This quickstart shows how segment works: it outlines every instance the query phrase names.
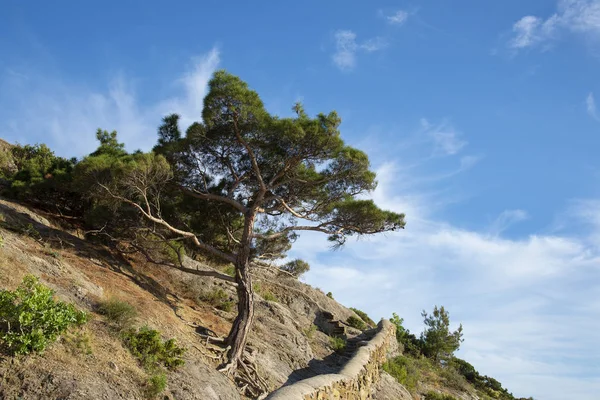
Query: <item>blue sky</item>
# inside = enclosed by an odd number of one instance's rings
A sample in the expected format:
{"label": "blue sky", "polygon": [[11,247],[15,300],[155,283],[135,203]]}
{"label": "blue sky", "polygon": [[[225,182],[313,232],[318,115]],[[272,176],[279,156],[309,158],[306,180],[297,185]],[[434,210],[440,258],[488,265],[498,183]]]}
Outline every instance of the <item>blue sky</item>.
{"label": "blue sky", "polygon": [[116,129],[129,150],[152,148],[160,118],[171,111],[181,113],[184,124],[199,119],[207,81],[214,70],[222,67],[242,77],[259,93],[272,113],[289,116],[293,102],[301,100],[310,114],[335,109],[343,117],[342,137],[368,152],[381,183],[373,196],[380,206],[407,213],[407,230],[347,244],[343,251],[329,252],[325,238],[311,234],[301,237],[292,253],[311,261],[312,269],[305,279],[348,305],[360,307],[376,318],[398,312],[414,332],[422,330],[420,311],[442,303],[451,313],[451,321],[465,325],[465,341],[459,354],[485,374],[496,377],[515,394],[543,399],[594,399],[600,391],[600,351],[595,342],[600,325],[600,162],[597,155],[600,144],[600,76],[600,0],[461,1],[299,2],[229,2],[225,8],[217,2],[85,2],[26,2],[3,0],[0,18],[0,138],[19,143],[45,142],[63,156],[82,156],[95,149],[95,128]]}

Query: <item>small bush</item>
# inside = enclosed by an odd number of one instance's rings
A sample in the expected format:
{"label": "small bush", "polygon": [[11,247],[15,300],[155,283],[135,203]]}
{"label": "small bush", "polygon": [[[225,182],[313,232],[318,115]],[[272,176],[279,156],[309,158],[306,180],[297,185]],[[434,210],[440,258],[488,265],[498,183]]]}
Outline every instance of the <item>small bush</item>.
{"label": "small bush", "polygon": [[278,298],[267,288],[264,287],[260,284],[258,283],[253,286],[255,292],[259,294],[264,300],[269,301],[273,301],[277,302]]}
{"label": "small bush", "polygon": [[343,338],[339,337],[330,337],[330,346],[334,351],[338,353],[342,353],[345,351],[346,347],[346,342]]}
{"label": "small bush", "polygon": [[368,325],[375,328],[376,324],[365,312],[355,308],[349,308],[353,311]]}
{"label": "small bush", "polygon": [[230,312],[233,307],[234,303],[223,289],[219,288],[215,288],[209,292],[203,294],[199,296],[199,300],[209,304],[216,308],[226,312]]}
{"label": "small bush", "polygon": [[309,327],[304,329],[303,331],[304,333],[307,338],[311,339],[313,338],[315,333],[317,330],[317,326],[314,324],[313,324]]}
{"label": "small bush", "polygon": [[148,382],[146,390],[146,396],[149,398],[155,398],[166,389],[167,381],[166,374],[162,373],[151,376]]}
{"label": "small bush", "polygon": [[287,272],[296,277],[299,277],[310,270],[310,265],[306,262],[300,259],[295,259],[285,264],[280,267],[282,270]]}
{"label": "small bush", "polygon": [[427,400],[457,400],[456,398],[450,395],[446,394],[439,393],[431,391],[426,394],[425,395],[424,399]]}
{"label": "small bush", "polygon": [[352,316],[350,316],[347,320],[348,325],[349,325],[354,328],[362,331],[368,328],[367,327],[367,326],[363,320],[359,318]]}
{"label": "small bush", "polygon": [[325,295],[328,297],[332,299],[333,299],[333,295],[332,292],[329,292]]}
{"label": "small bush", "polygon": [[90,335],[86,332],[79,331],[72,334],[65,335],[63,339],[64,343],[69,347],[71,352],[75,354],[80,353],[87,355],[91,355],[93,352]]}
{"label": "small bush", "polygon": [[235,267],[232,265],[228,265],[223,269],[223,273],[230,276],[234,277],[235,275]]}
{"label": "small bush", "polygon": [[34,352],[41,352],[71,326],[81,326],[88,320],[88,316],[85,312],[77,310],[73,305],[53,300],[54,292],[39,282],[38,278],[28,275],[23,280],[20,286],[14,291],[0,290],[0,338],[12,354],[28,354]]}
{"label": "small bush", "polygon": [[126,302],[111,298],[111,299],[101,302],[98,306],[98,312],[106,317],[109,322],[119,330],[130,328],[138,314],[136,309],[133,306]]}
{"label": "small bush", "polygon": [[263,299],[267,301],[272,301],[277,302],[278,300],[278,299],[273,293],[269,291],[266,291],[262,293],[262,295]]}
{"label": "small bush", "polygon": [[455,389],[464,391],[468,390],[470,386],[464,376],[459,373],[456,369],[451,366],[447,366],[442,368],[440,375],[444,381],[445,386]]}
{"label": "small bush", "polygon": [[162,342],[160,332],[147,327],[143,327],[138,330],[130,329],[123,334],[123,339],[127,347],[133,355],[137,357],[145,368],[152,371],[164,366],[168,369],[175,369],[184,364],[184,360],[180,357],[186,352],[184,348],[177,346],[175,339],[170,339]]}
{"label": "small bush", "polygon": [[412,394],[415,392],[420,376],[419,368],[415,364],[414,360],[401,356],[399,356],[389,360],[383,364],[383,369],[409,390]]}

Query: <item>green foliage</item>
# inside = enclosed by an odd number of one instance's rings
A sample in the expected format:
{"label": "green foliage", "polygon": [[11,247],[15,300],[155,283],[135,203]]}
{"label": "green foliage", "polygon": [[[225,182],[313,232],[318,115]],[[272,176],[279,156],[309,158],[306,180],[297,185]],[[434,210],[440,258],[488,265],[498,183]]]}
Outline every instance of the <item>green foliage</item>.
{"label": "green foliage", "polygon": [[271,292],[268,288],[264,286],[259,283],[257,283],[253,285],[254,292],[255,292],[261,296],[264,300],[277,302],[279,301],[275,294]]}
{"label": "green foliage", "polygon": [[124,144],[118,142],[117,137],[117,132],[115,131],[109,132],[105,130],[98,128],[96,133],[96,137],[100,144],[95,152],[91,153],[91,156],[107,155],[112,157],[116,157],[123,156],[127,154],[124,148]]}
{"label": "green foliage", "polygon": [[227,265],[223,270],[223,274],[224,273],[227,275],[234,277],[235,275],[235,266],[231,265]]}
{"label": "green foliage", "polygon": [[427,393],[426,393],[424,397],[424,400],[457,400],[456,398],[450,395],[431,391]]}
{"label": "green foliage", "polygon": [[274,302],[278,302],[278,298],[271,292],[269,291],[267,291],[262,293],[262,296],[264,300]]}
{"label": "green foliage", "polygon": [[467,391],[470,385],[469,384],[463,375],[462,375],[451,365],[442,366],[439,374],[443,381],[444,386],[448,387],[462,391]]}
{"label": "green foliage", "polygon": [[303,332],[308,339],[312,339],[313,338],[316,331],[317,331],[317,327],[315,324],[311,324],[311,326],[307,328],[304,329]]}
{"label": "green foliage", "polygon": [[389,360],[383,364],[383,369],[409,390],[413,394],[417,387],[421,374],[415,360],[403,356],[399,356]]}
{"label": "green foliage", "polygon": [[350,316],[347,320],[346,322],[352,327],[362,331],[368,328],[365,322],[361,319],[354,316]]}
{"label": "green foliage", "polygon": [[165,390],[167,385],[167,376],[163,373],[157,373],[159,374],[152,375],[148,381],[146,389],[146,396],[151,399],[155,398]]}
{"label": "green foliage", "polygon": [[163,367],[173,370],[184,364],[184,360],[180,357],[186,352],[184,348],[177,346],[175,339],[171,339],[164,341],[161,338],[160,332],[147,327],[143,327],[138,329],[129,329],[123,333],[123,339],[126,346],[134,356],[138,358],[143,366],[150,371],[157,370]]}
{"label": "green foliage", "polygon": [[358,309],[354,308],[351,307],[350,310],[354,311],[365,323],[371,327],[375,327],[377,325],[376,324],[367,314],[367,313]]}
{"label": "green foliage", "polygon": [[451,360],[450,365],[467,381],[473,385],[478,390],[484,393],[488,396],[494,399],[510,400],[514,400],[514,396],[506,389],[502,387],[501,383],[494,378],[480,375],[473,365],[464,360],[454,357]]}
{"label": "green foliage", "polygon": [[54,300],[54,292],[40,283],[36,277],[29,275],[24,278],[22,283],[15,291],[1,290],[0,295],[0,337],[11,353],[16,354],[28,354],[34,352],[41,352],[61,334],[71,326],[81,326],[87,321],[88,316],[85,312],[77,310],[73,305]]}
{"label": "green foliage", "polygon": [[10,150],[2,146],[2,142],[0,140],[0,179],[9,179],[14,172],[14,164],[12,156]]}
{"label": "green foliage", "polygon": [[98,303],[98,312],[106,317],[110,324],[117,328],[119,330],[127,329],[131,327],[138,314],[136,308],[129,304],[129,303],[113,298]]}
{"label": "green foliage", "polygon": [[333,299],[333,295],[332,292],[329,292],[325,295],[328,297],[332,299]]}
{"label": "green foliage", "polygon": [[93,349],[91,343],[91,339],[89,333],[82,330],[78,330],[78,331],[64,335],[63,338],[64,343],[70,348],[72,353],[76,354],[79,353],[87,355],[91,355],[93,353]]}
{"label": "green foliage", "polygon": [[422,350],[425,355],[435,361],[440,361],[450,359],[454,352],[459,349],[460,344],[463,340],[462,325],[454,332],[450,332],[449,326],[450,324],[449,315],[443,306],[439,308],[435,306],[432,315],[429,315],[423,310],[422,315],[424,319],[425,329],[421,336]]}
{"label": "green foliage", "polygon": [[343,353],[346,349],[346,344],[347,346],[346,340],[340,337],[329,337],[329,342],[331,349],[338,353]]}
{"label": "green foliage", "polygon": [[394,312],[390,321],[392,323],[396,326],[396,336],[397,340],[403,347],[403,351],[404,353],[413,357],[419,357],[422,353],[421,348],[422,344],[420,340],[406,328],[403,325],[404,320],[395,313]]}
{"label": "green foliage", "polygon": [[15,169],[12,173],[3,173],[12,185],[4,194],[56,212],[57,206],[60,211],[70,214],[78,213],[82,206],[81,197],[72,189],[72,173],[77,161],[73,159],[68,160],[64,158],[55,156],[53,152],[44,144],[33,145],[14,146],[10,149]]}
{"label": "green foliage", "polygon": [[213,288],[211,291],[203,293],[198,297],[201,302],[207,303],[218,309],[223,311],[228,312],[233,308],[234,302],[230,298],[228,294],[221,288]]}
{"label": "green foliage", "polygon": [[285,271],[297,277],[298,277],[310,270],[310,265],[306,262],[300,259],[295,259],[281,266],[280,268]]}

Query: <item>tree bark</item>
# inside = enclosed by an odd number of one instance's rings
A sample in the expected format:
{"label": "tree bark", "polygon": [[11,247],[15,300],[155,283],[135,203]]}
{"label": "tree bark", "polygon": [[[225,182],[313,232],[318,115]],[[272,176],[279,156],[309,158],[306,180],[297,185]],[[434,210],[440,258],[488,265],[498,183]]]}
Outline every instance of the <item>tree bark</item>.
{"label": "tree bark", "polygon": [[244,230],[241,242],[235,263],[236,272],[235,277],[238,300],[238,313],[228,336],[227,343],[230,347],[228,354],[227,353],[228,362],[222,370],[228,374],[234,374],[243,357],[244,350],[254,317],[254,303],[252,283],[250,272],[250,262],[252,234],[255,217],[254,213],[249,213],[245,218]]}

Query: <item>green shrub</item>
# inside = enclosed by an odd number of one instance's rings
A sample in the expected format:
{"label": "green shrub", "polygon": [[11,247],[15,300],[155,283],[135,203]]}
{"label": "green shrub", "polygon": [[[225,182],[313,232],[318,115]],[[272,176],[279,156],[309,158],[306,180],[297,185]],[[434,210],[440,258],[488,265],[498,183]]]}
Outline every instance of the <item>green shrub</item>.
{"label": "green shrub", "polygon": [[328,297],[332,299],[333,299],[333,295],[332,292],[329,292],[325,295]]}
{"label": "green shrub", "polygon": [[235,266],[231,265],[227,265],[223,270],[223,273],[230,276],[234,277],[235,275]]}
{"label": "green shrub", "polygon": [[258,283],[253,286],[255,292],[259,294],[264,300],[269,301],[273,301],[277,302],[278,298],[267,288],[263,287],[260,283]]}
{"label": "green shrub", "polygon": [[277,302],[278,300],[278,299],[273,293],[269,291],[266,291],[262,293],[262,295],[263,299],[267,301],[272,301]]}
{"label": "green shrub", "polygon": [[417,358],[421,356],[422,352],[422,344],[421,340],[414,335],[408,329],[403,326],[403,318],[401,318],[395,313],[393,313],[390,322],[396,326],[396,337],[398,342],[402,345],[403,349],[402,348],[403,353],[411,356]]}
{"label": "green shrub", "polygon": [[81,326],[87,321],[88,316],[85,312],[77,310],[73,305],[54,300],[54,292],[39,282],[38,278],[28,275],[23,280],[20,286],[14,291],[0,290],[0,338],[12,354],[28,354],[34,352],[41,352],[71,326]]}
{"label": "green shrub", "polygon": [[184,361],[181,357],[185,352],[184,348],[177,346],[175,339],[171,339],[164,341],[161,338],[160,332],[147,327],[143,327],[138,330],[130,329],[124,332],[123,339],[126,346],[134,356],[138,358],[143,366],[147,369],[152,371],[159,369],[164,366],[168,369],[175,369],[179,366],[183,365]]}
{"label": "green shrub", "polygon": [[470,386],[464,376],[459,373],[456,369],[451,366],[447,366],[442,368],[440,375],[444,382],[445,386],[456,389],[464,391],[468,390],[469,386]]}
{"label": "green shrub", "polygon": [[138,314],[136,309],[129,303],[112,298],[102,302],[98,306],[98,312],[106,317],[109,322],[110,323],[119,330],[130,328]]}
{"label": "green shrub", "polygon": [[79,331],[71,334],[66,334],[63,338],[64,343],[69,347],[71,352],[75,354],[80,353],[87,355],[91,355],[93,352],[90,335],[86,332]]}
{"label": "green shrub", "polygon": [[311,339],[313,338],[316,331],[317,331],[317,327],[315,324],[311,324],[311,326],[303,330],[304,334],[308,337],[307,338]]}
{"label": "green shrub", "polygon": [[347,320],[348,325],[352,327],[362,331],[368,328],[367,327],[367,326],[363,320],[359,318],[352,316],[350,316]]}
{"label": "green shrub", "polygon": [[494,398],[514,400],[514,397],[506,388],[502,387],[502,384],[494,378],[480,374],[471,364],[464,360],[454,357],[453,357],[449,363],[449,367],[453,368],[456,372],[458,374],[480,391],[487,396]]}
{"label": "green shrub", "polygon": [[230,299],[228,295],[223,289],[219,288],[215,288],[208,292],[204,293],[199,296],[199,300],[209,304],[216,308],[221,310],[227,312],[231,311],[235,303]]}
{"label": "green shrub", "polygon": [[415,360],[403,356],[399,356],[389,360],[383,364],[383,369],[393,377],[401,384],[407,388],[413,394],[417,388],[417,384],[420,378],[420,373],[418,365],[416,365]]}
{"label": "green shrub", "polygon": [[149,398],[155,398],[166,389],[167,381],[166,375],[163,373],[152,375],[148,381],[146,389],[146,396]]}
{"label": "green shrub", "polygon": [[365,312],[355,308],[349,308],[353,311],[368,325],[375,328],[376,324]]}
{"label": "green shrub", "polygon": [[431,391],[425,395],[424,399],[427,400],[457,400],[456,398],[450,395],[446,394],[439,393]]}
{"label": "green shrub", "polygon": [[280,268],[296,277],[299,277],[310,270],[310,265],[306,262],[300,259],[295,259],[281,266]]}
{"label": "green shrub", "polygon": [[330,337],[329,342],[330,340],[330,346],[334,351],[338,353],[342,353],[345,351],[346,347],[346,342],[343,338],[339,337]]}

